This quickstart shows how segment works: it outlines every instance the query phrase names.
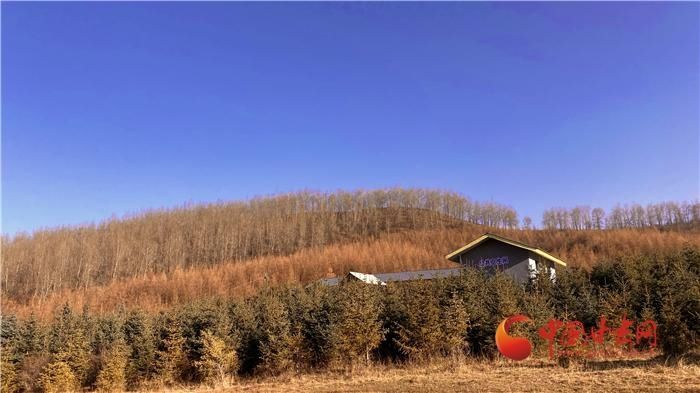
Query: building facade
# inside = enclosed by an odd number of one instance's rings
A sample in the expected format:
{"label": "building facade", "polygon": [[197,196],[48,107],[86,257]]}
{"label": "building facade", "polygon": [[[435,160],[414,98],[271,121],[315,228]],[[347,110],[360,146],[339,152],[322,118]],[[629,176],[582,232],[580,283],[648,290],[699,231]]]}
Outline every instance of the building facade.
{"label": "building facade", "polygon": [[322,279],[320,284],[329,285],[337,285],[344,281],[357,281],[377,285],[385,285],[389,282],[421,280],[427,280],[459,275],[464,268],[476,268],[492,273],[500,271],[510,276],[517,282],[522,284],[526,283],[540,272],[547,274],[553,281],[556,277],[556,271],[566,266],[565,262],[537,248],[509,239],[494,234],[486,233],[463,247],[447,255],[446,259],[456,263],[455,268],[387,273],[372,273],[350,272],[345,276]]}
{"label": "building facade", "polygon": [[546,272],[552,279],[556,279],[556,270],[567,266],[565,262],[537,248],[493,234],[486,233],[465,246],[447,255],[446,259],[457,263],[465,267],[471,267],[486,270],[490,272],[501,271],[511,276],[516,282],[525,283],[536,275],[538,271]]}

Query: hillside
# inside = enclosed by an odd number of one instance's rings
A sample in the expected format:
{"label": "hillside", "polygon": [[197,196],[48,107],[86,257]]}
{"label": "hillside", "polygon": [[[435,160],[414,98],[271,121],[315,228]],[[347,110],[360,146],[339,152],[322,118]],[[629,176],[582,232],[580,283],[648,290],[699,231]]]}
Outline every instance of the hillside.
{"label": "hillside", "polygon": [[[278,389],[274,382],[260,382],[262,378],[291,378],[292,388],[310,389],[305,380],[315,373],[334,384],[326,390],[357,390],[354,385],[333,381],[333,370],[356,370],[357,365],[385,367],[411,367],[395,378],[363,380],[361,374],[355,374],[369,390],[396,386],[398,390],[459,390],[462,381],[445,378],[439,386],[418,375],[432,361],[455,368],[462,377],[471,378],[466,370],[478,361],[490,371],[490,360],[497,356],[493,330],[507,316],[521,313],[531,316],[538,326],[553,317],[579,320],[587,330],[597,325],[601,315],[611,316],[611,323],[619,324],[622,315],[640,321],[651,318],[659,323],[659,347],[649,349],[645,378],[661,373],[685,379],[685,369],[656,366],[654,355],[685,356],[698,348],[698,275],[700,271],[700,232],[679,227],[602,229],[518,229],[515,211],[502,205],[476,203],[455,194],[421,190],[381,190],[368,192],[325,194],[302,193],[257,200],[156,211],[90,226],[42,231],[3,239],[2,347],[7,356],[0,359],[9,391],[67,391],[85,389],[104,391],[182,389],[204,383],[222,386],[236,379],[234,389],[267,391]],[[344,275],[347,271],[388,272],[455,266],[443,256],[486,232],[491,232],[541,248],[569,263],[553,283],[543,275],[531,285],[518,285],[504,275],[485,275],[472,268],[453,278],[391,284],[385,287],[352,283],[332,287],[305,285],[330,275]],[[584,371],[576,376],[555,366],[557,360],[541,361],[549,353],[532,328],[525,333],[537,346],[532,358],[553,371],[553,381],[569,378],[568,385],[593,383]],[[653,384],[667,386],[669,377],[657,375]],[[545,391],[559,383],[541,384]],[[609,378],[618,376],[614,371],[605,372]],[[488,383],[488,377],[474,383]]]}
{"label": "hillside", "polygon": [[[149,311],[156,311],[200,298],[242,296],[251,295],[264,285],[276,286],[287,283],[307,283],[329,275],[341,275],[350,270],[369,272],[385,272],[450,267],[455,265],[444,259],[444,255],[482,234],[486,229],[480,226],[467,226],[460,228],[429,230],[404,230],[358,241],[334,244],[323,247],[309,247],[284,256],[263,256],[241,261],[231,261],[211,266],[194,267],[187,269],[176,269],[169,273],[156,273],[78,289],[66,289],[27,301],[19,301],[3,297],[3,309],[25,316],[32,312],[44,319],[50,318],[56,308],[67,302],[78,310],[87,305],[95,313],[109,312],[122,305],[129,307],[136,306]],[[544,249],[565,260],[570,266],[588,269],[600,261],[630,260],[639,255],[656,255],[674,252],[688,245],[700,246],[700,232],[659,231],[655,229],[625,230],[580,231],[498,230],[501,235]]]}
{"label": "hillside", "polygon": [[512,208],[492,203],[478,203],[454,193],[417,189],[391,189],[368,191],[324,193],[302,192],[239,202],[226,202],[150,211],[121,219],[114,218],[98,224],[45,230],[3,238],[2,249],[3,275],[2,280],[3,294],[18,301],[46,297],[54,291],[103,285],[121,280],[202,267],[210,267],[220,263],[245,261],[256,257],[287,255],[308,247],[324,247],[328,245],[375,238],[380,235],[405,230],[452,228],[478,224],[494,227],[517,227],[517,215]]}
{"label": "hillside", "polygon": [[[634,219],[629,222],[634,228],[519,230],[517,214],[512,208],[494,203],[475,202],[459,194],[436,190],[396,189],[326,193],[300,192],[235,202],[223,202],[149,211],[119,219],[113,218],[98,224],[44,230],[2,238],[2,306],[23,316],[31,312],[48,317],[57,306],[67,301],[77,307],[87,305],[101,313],[122,305],[158,310],[191,299],[214,296],[250,295],[262,286],[289,283],[307,283],[332,274],[343,274],[351,269],[369,272],[384,272],[453,266],[443,256],[489,230],[543,248],[575,266],[589,268],[600,260],[627,258],[637,255],[677,251],[686,244],[700,245],[700,232],[693,229],[698,225],[694,212],[697,204],[661,204],[660,214],[675,226],[637,227]],[[589,217],[586,209],[575,208],[569,211],[558,208],[556,218],[563,223],[574,222],[576,217]],[[615,214],[633,217],[636,206]],[[649,205],[647,211],[656,211],[656,205]],[[674,210],[680,212],[676,220]]]}
{"label": "hillside", "polygon": [[[581,236],[608,245],[597,250],[601,256],[634,247],[648,247],[644,255],[619,257],[617,262],[596,264],[589,273],[583,269],[564,269],[553,283],[543,274],[529,286],[518,285],[504,274],[488,275],[471,268],[452,278],[393,283],[383,287],[350,281],[339,286],[286,286],[265,288],[244,299],[238,296],[200,300],[196,297],[230,289],[245,280],[226,268],[203,274],[203,269],[182,273],[174,284],[151,282],[141,286],[170,304],[146,303],[147,310],[117,308],[110,313],[92,306],[115,306],[114,299],[137,299],[138,287],[112,287],[76,296],[94,305],[83,309],[65,305],[54,311],[52,318],[19,317],[2,310],[3,379],[11,391],[178,391],[229,386],[232,391],[276,391],[284,387],[297,390],[358,391],[364,390],[429,391],[472,390],[473,386],[492,382],[494,391],[524,390],[522,385],[548,391],[554,388],[609,391],[599,383],[615,381],[615,387],[632,388],[644,377],[648,386],[681,387],[694,380],[698,368],[690,364],[699,345],[700,285],[700,247],[694,246],[674,250],[673,242],[686,243],[679,234],[604,231]],[[412,243],[402,243],[398,233],[374,247],[330,248],[341,256],[334,261],[331,254],[302,253],[283,260],[271,257],[249,262],[253,270],[260,264],[270,271],[287,267],[292,276],[276,275],[280,282],[298,279],[296,270],[311,272],[310,268],[358,261],[392,261],[396,252]],[[499,357],[494,331],[508,316],[526,314],[533,322],[516,327],[517,335],[533,344],[530,360],[518,364]],[[614,328],[622,332],[625,321],[636,324],[636,340],[624,344],[612,330],[604,336],[600,347],[583,338],[572,342],[542,336],[538,328],[556,322],[574,321],[587,332]],[[411,232],[414,255],[425,255],[465,234],[448,231]],[[529,370],[547,373],[546,381],[516,381],[517,386],[500,380]],[[572,233],[555,233],[548,237],[561,242],[563,253]],[[640,336],[639,326],[655,326],[647,336]],[[548,233],[531,232],[532,240]],[[154,310],[181,303],[158,313]],[[552,328],[564,335],[567,328]],[[447,371],[435,371],[431,363]],[[635,239],[646,239],[646,246]]]}

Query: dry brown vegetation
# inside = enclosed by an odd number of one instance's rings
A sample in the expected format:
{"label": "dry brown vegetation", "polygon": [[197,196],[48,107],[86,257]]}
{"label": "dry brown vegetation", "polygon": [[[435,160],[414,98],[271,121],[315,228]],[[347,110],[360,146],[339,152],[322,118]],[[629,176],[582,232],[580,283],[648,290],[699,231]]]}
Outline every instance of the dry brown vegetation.
{"label": "dry brown vegetation", "polygon": [[[373,239],[303,249],[290,255],[257,257],[241,262],[234,261],[207,267],[176,269],[169,273],[158,273],[85,288],[58,291],[44,298],[36,297],[25,303],[3,298],[3,309],[25,317],[32,313],[44,320],[51,318],[55,309],[66,302],[78,310],[87,305],[94,312],[99,313],[111,311],[122,305],[127,307],[138,306],[148,311],[155,311],[201,298],[220,296],[226,297],[250,295],[264,285],[276,286],[283,283],[310,282],[329,275],[341,275],[350,270],[369,272],[384,272],[449,267],[456,266],[444,259],[444,255],[482,234],[486,230],[478,225],[457,229],[425,230],[409,230],[383,235]],[[679,250],[686,245],[700,245],[700,232],[661,231],[651,228],[638,230],[568,231],[498,230],[504,236],[543,248],[573,265],[588,268],[602,260],[624,260],[642,254],[650,255],[667,253]]]}
{"label": "dry brown vegetation", "polygon": [[408,229],[442,229],[474,224],[513,229],[518,224],[516,212],[512,208],[492,203],[476,203],[456,193],[417,189],[391,189],[370,191],[338,192],[329,194],[302,192],[246,201],[190,206],[175,209],[151,211],[124,219],[112,219],[96,225],[37,231],[31,235],[23,234],[2,238],[2,294],[18,301],[46,297],[54,291],[108,284],[120,280],[174,272],[179,269],[208,267],[225,262],[236,262],[264,256],[287,255],[302,249],[363,239],[373,239],[380,235]]}
{"label": "dry brown vegetation", "polygon": [[[665,217],[665,230],[650,227],[607,230],[582,228],[600,228],[601,210],[589,218],[588,209],[554,210],[558,222],[588,222],[592,225],[576,225],[574,230],[518,230],[517,214],[512,208],[494,203],[477,203],[457,193],[419,189],[391,189],[385,190],[326,193],[302,192],[240,202],[218,203],[147,212],[122,219],[112,219],[96,225],[38,231],[31,235],[21,234],[2,238],[2,307],[23,317],[32,311],[44,320],[65,301],[77,308],[88,306],[95,312],[111,311],[120,306],[136,306],[153,311],[193,299],[214,296],[243,296],[254,293],[260,286],[313,281],[332,274],[342,275],[348,271],[383,272],[454,266],[443,259],[444,255],[489,230],[544,249],[574,265],[588,268],[602,259],[627,258],[643,253],[650,254],[679,250],[686,244],[700,245],[700,231],[693,230],[699,204],[669,204],[649,205],[650,217]],[[639,217],[634,208],[612,212],[611,217]]]}
{"label": "dry brown vegetation", "polygon": [[605,362],[566,369],[547,361],[529,360],[521,363],[502,361],[494,362],[472,361],[457,363],[446,361],[438,362],[428,365],[399,367],[395,366],[379,366],[355,370],[351,373],[335,372],[296,375],[245,381],[224,389],[178,389],[171,392],[195,391],[234,392],[474,392],[608,392],[612,393],[631,392],[696,392],[700,390],[700,366],[693,364],[666,366],[660,363],[631,361]]}
{"label": "dry brown vegetation", "polygon": [[[236,367],[218,373],[218,382],[241,378],[229,391],[627,391],[645,389],[653,391],[698,390],[698,363],[669,367],[656,360],[586,364],[563,369],[550,362],[533,360],[521,363],[477,361],[496,354],[492,328],[505,316],[523,312],[543,320],[554,315],[579,319],[592,328],[598,315],[628,315],[659,320],[662,353],[677,359],[697,349],[698,279],[700,240],[695,209],[680,209],[682,220],[667,214],[669,225],[608,229],[591,229],[585,212],[557,210],[557,218],[584,224],[545,230],[518,229],[515,211],[502,205],[474,203],[456,194],[435,191],[398,190],[329,194],[301,193],[238,203],[225,203],[153,212],[91,226],[44,231],[2,239],[3,370],[16,372],[2,391],[36,390],[38,380],[45,390],[72,375],[83,388],[101,390],[185,385],[193,391],[202,388],[196,383],[213,383],[211,371],[235,358]],[[488,277],[473,269],[446,281],[421,281],[386,287],[346,284],[339,287],[299,286],[326,276],[343,275],[348,271],[383,272],[453,267],[443,256],[487,231],[542,248],[581,269],[566,269],[553,283],[545,277],[524,288],[499,275]],[[376,359],[374,367],[356,369],[360,357],[365,365]]]}
{"label": "dry brown vegetation", "polygon": [[[643,381],[647,386],[670,387],[668,379],[648,381],[648,367],[661,374],[678,372],[680,368],[668,369],[659,363],[685,361],[699,348],[700,247],[694,246],[655,255],[667,241],[649,245],[654,250],[626,261],[596,264],[589,272],[579,268],[563,269],[553,282],[543,273],[523,287],[502,274],[489,275],[477,269],[465,269],[459,276],[438,280],[423,280],[379,286],[347,281],[338,286],[296,285],[266,288],[243,300],[236,296],[208,300],[178,299],[182,304],[157,313],[134,310],[97,314],[63,305],[47,323],[2,313],[3,391],[69,391],[63,381],[89,389],[137,390],[223,384],[238,377],[238,389],[273,391],[299,382],[299,390],[469,390],[492,382],[494,391],[534,386],[533,390],[548,390],[561,386],[571,389],[587,386],[594,391],[608,388],[594,383],[599,378],[627,389]],[[503,374],[510,363],[487,364],[480,371],[506,378],[507,383],[486,375],[472,376],[469,371],[484,364],[475,361],[498,357],[493,333],[505,317],[518,314],[529,315],[534,323],[514,332],[534,344],[533,360],[553,355],[561,366],[589,361],[585,369],[573,368],[568,375],[552,364],[540,364],[532,374],[523,369]],[[338,379],[338,370],[352,370],[360,364],[394,365],[419,371],[426,361],[446,364],[455,359],[467,359],[466,369],[456,363],[452,371],[411,372],[386,380],[369,369]],[[560,336],[542,337],[538,328],[552,318],[576,322],[585,332],[607,331],[600,347],[590,346],[588,333],[576,342],[562,341],[571,331],[554,328]],[[664,354],[655,361],[600,363],[599,358],[624,357],[625,353]],[[632,322],[657,321],[652,340],[641,340],[624,322]],[[609,243],[623,251],[626,243],[646,237],[644,232],[625,232]],[[437,243],[454,241],[444,231],[421,237],[427,251]],[[673,376],[686,382],[694,377],[679,372]],[[511,379],[525,375],[535,382],[519,379],[514,387]],[[620,333],[633,341],[627,344],[619,342]],[[590,236],[610,236],[612,232],[594,232]],[[596,376],[600,366],[612,369]],[[618,368],[629,368],[630,373],[615,373]],[[204,291],[208,283],[201,281],[199,291]],[[389,367],[381,375],[395,375]],[[697,375],[695,367],[688,374]]]}
{"label": "dry brown vegetation", "polygon": [[643,206],[638,204],[624,205],[617,205],[607,213],[601,208],[591,208],[587,206],[577,206],[569,209],[563,208],[554,208],[544,211],[542,223],[545,229],[604,229],[643,228],[652,227],[674,229],[687,229],[695,227],[700,221],[700,201],[686,202],[665,202]]}

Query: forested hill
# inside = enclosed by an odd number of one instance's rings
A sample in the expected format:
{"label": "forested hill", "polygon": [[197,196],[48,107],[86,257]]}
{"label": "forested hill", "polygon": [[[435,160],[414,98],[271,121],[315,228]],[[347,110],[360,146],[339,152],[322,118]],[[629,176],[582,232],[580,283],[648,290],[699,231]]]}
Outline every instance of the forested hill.
{"label": "forested hill", "polygon": [[[338,245],[350,245],[361,257],[347,258],[341,263],[330,264],[313,258],[286,280],[278,273],[280,281],[300,281],[316,277],[319,271],[333,266],[338,271],[351,267],[369,269],[376,267],[403,269],[439,267],[445,253],[485,231],[499,231],[515,239],[536,244],[571,260],[578,266],[591,266],[596,259],[616,255],[615,249],[631,252],[678,246],[686,241],[699,244],[700,235],[692,235],[686,230],[700,225],[700,203],[665,203],[644,208],[635,205],[614,208],[607,218],[603,209],[583,207],[545,210],[542,223],[548,231],[530,231],[532,220],[524,216],[521,226],[514,208],[495,203],[480,203],[456,193],[436,190],[395,188],[382,190],[324,193],[306,191],[236,202],[224,202],[149,211],[120,219],[111,219],[98,224],[37,231],[32,234],[21,234],[2,238],[2,287],[4,297],[18,303],[44,298],[60,290],[83,289],[136,279],[147,280],[155,275],[211,268],[226,264],[228,269],[244,261],[299,255],[299,251],[325,249]],[[391,260],[378,261],[376,256],[362,254],[373,247],[392,251]],[[615,228],[609,236],[595,236],[589,233],[607,228]],[[664,230],[682,231],[688,236],[666,236],[658,232]],[[401,241],[387,235],[402,234]]]}
{"label": "forested hill", "polygon": [[473,224],[499,228],[514,228],[519,224],[515,209],[498,204],[474,202],[456,193],[421,189],[398,189],[327,193],[301,192],[245,201],[208,204],[145,212],[131,217],[110,220],[94,225],[38,231],[32,234],[3,238],[3,291],[13,299],[41,298],[57,290],[67,288],[81,288],[109,283],[119,279],[147,276],[154,273],[171,272],[177,269],[212,266],[224,262],[241,261],[260,256],[286,255],[304,248],[375,237],[400,230],[436,229]]}

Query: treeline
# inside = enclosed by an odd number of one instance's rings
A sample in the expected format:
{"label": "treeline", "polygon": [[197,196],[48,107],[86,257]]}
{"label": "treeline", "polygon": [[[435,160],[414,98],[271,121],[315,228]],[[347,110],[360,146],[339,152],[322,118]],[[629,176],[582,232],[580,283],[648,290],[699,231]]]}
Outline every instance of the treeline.
{"label": "treeline", "polygon": [[[167,274],[197,268],[208,268],[225,262],[232,263],[263,257],[289,255],[302,249],[373,239],[396,232],[422,230],[467,230],[477,225],[501,232],[518,227],[518,216],[513,208],[493,203],[474,202],[456,193],[432,190],[395,188],[384,190],[326,193],[302,192],[238,202],[225,202],[151,211],[122,219],[111,219],[99,224],[40,231],[2,238],[2,295],[15,301],[25,302],[31,299],[45,299],[49,294],[66,289],[83,289],[127,279],[151,277],[155,274]],[[545,212],[544,226],[548,229],[592,229],[655,226],[678,228],[699,223],[700,203],[666,203],[647,206],[643,220],[638,206],[614,208],[607,216],[603,210],[578,207],[570,210],[555,209]],[[525,218],[524,227],[531,228],[531,220]]]}
{"label": "treeline", "polygon": [[518,285],[504,275],[485,276],[482,271],[468,269],[461,276],[438,280],[391,284],[386,287],[352,283],[336,287],[321,286],[268,288],[247,299],[217,299],[195,302],[159,314],[149,314],[136,310],[122,310],[109,315],[96,316],[85,310],[79,313],[67,306],[58,311],[52,323],[45,326],[34,318],[20,320],[4,313],[1,328],[3,392],[34,391],[54,392],[87,389],[106,391],[134,390],[200,382],[223,386],[236,378],[367,364],[377,361],[421,361],[439,357],[494,357],[496,353],[493,336],[496,326],[506,317],[520,313],[530,316],[535,323],[519,326],[535,345],[535,357],[547,357],[548,347],[534,332],[552,318],[581,321],[586,331],[596,326],[601,316],[607,316],[609,326],[618,326],[623,317],[639,321],[651,319],[658,323],[658,347],[668,356],[679,356],[696,349],[700,341],[700,248],[687,248],[674,254],[639,257],[632,263],[612,262],[596,265],[591,272],[576,268],[562,270],[554,284],[543,274],[526,286]]}
{"label": "treeline", "polygon": [[700,226],[700,202],[666,202],[644,206],[637,204],[617,206],[607,213],[601,208],[591,208],[587,206],[579,206],[572,208],[553,208],[544,211],[542,221],[543,228],[548,229],[598,230],[603,229],[644,228],[650,227],[680,229],[696,227]]}
{"label": "treeline", "polygon": [[512,228],[518,225],[515,209],[498,204],[474,202],[456,193],[431,190],[397,189],[327,193],[301,192],[239,202],[226,202],[145,212],[130,218],[109,220],[96,225],[38,231],[32,234],[21,234],[2,238],[2,284],[4,295],[17,299],[42,298],[54,291],[64,288],[81,288],[112,282],[121,278],[143,277],[153,273],[169,273],[179,269],[208,266],[228,261],[240,261],[259,256],[289,254],[302,248],[373,237],[401,229],[445,228],[470,224],[479,224],[499,228]]}
{"label": "treeline", "polygon": [[[365,239],[319,247],[305,248],[289,255],[259,257],[239,262],[228,262],[205,267],[177,270],[168,274],[162,273],[120,280],[109,284],[54,292],[47,297],[20,301],[4,297],[0,301],[3,310],[25,317],[33,313],[41,320],[50,320],[55,310],[67,302],[78,310],[88,305],[94,313],[107,313],[122,307],[138,307],[154,312],[195,299],[210,297],[236,297],[252,295],[265,285],[274,286],[295,283],[306,284],[331,275],[344,276],[349,270],[378,273],[455,267],[455,264],[444,259],[445,255],[483,234],[485,228],[478,226],[468,226],[463,228],[403,231],[382,235],[375,239]],[[567,266],[591,269],[598,261],[614,260],[633,261],[637,255],[676,252],[687,245],[700,247],[700,231],[672,231],[650,228],[635,229],[577,231],[571,230],[499,230],[498,234],[517,241],[536,246],[567,262]]]}

